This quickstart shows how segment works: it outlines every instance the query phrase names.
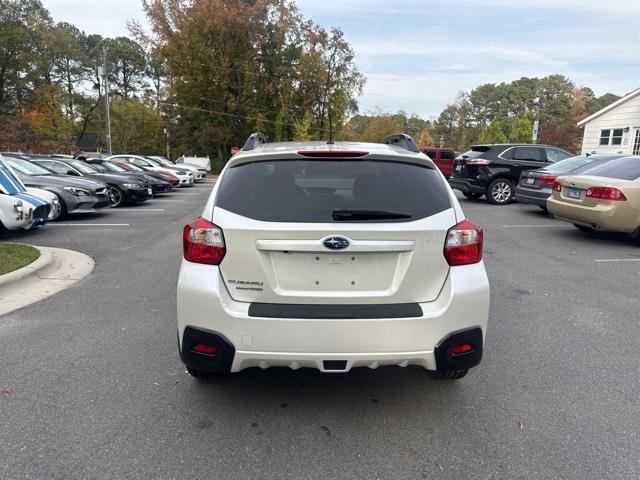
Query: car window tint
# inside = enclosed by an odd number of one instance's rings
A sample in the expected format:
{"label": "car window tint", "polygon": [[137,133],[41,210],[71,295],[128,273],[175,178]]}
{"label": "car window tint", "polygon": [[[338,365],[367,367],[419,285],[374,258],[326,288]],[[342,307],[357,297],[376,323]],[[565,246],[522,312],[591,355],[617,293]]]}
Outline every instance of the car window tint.
{"label": "car window tint", "polygon": [[627,180],[635,180],[640,178],[640,157],[626,157],[609,161],[603,165],[589,170],[586,174],[594,176]]}
{"label": "car window tint", "polygon": [[571,157],[571,154],[561,150],[553,148],[545,148],[546,156],[547,154],[547,159],[550,163],[554,163]]}
{"label": "car window tint", "polygon": [[351,161],[293,160],[255,162],[237,165],[228,169],[222,177],[216,201],[216,206],[240,215],[261,221],[288,222],[334,223],[332,213],[336,210],[379,210],[409,215],[411,218],[375,220],[376,222],[409,221],[427,217],[452,207],[445,184],[436,170],[420,165],[406,163],[370,160]]}
{"label": "car window tint", "polygon": [[441,150],[441,159],[446,160],[453,160],[455,157],[455,153],[452,151],[443,150],[442,152]]}
{"label": "car window tint", "polygon": [[542,155],[541,149],[533,147],[516,147],[512,157],[514,160],[531,161],[541,162],[544,161]]}
{"label": "car window tint", "polygon": [[37,163],[40,164],[40,165],[57,173],[63,174],[67,174],[67,171],[72,169],[68,166],[58,162],[42,161]]}

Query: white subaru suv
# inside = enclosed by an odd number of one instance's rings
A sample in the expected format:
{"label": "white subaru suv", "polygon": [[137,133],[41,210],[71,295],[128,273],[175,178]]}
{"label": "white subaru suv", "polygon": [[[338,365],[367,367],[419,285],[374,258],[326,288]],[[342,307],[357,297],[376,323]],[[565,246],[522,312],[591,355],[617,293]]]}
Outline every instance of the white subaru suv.
{"label": "white subaru suv", "polygon": [[263,135],[254,133],[223,170],[200,218],[183,227],[184,254],[177,287],[177,314],[180,355],[190,374],[201,378],[256,367],[314,368],[324,372],[346,372],[356,367],[419,365],[433,378],[458,380],[481,361],[489,308],[489,285],[482,258],[483,233],[480,227],[466,219],[453,192],[433,162],[419,150],[409,135],[398,134],[386,138],[382,144],[342,142],[267,143]]}

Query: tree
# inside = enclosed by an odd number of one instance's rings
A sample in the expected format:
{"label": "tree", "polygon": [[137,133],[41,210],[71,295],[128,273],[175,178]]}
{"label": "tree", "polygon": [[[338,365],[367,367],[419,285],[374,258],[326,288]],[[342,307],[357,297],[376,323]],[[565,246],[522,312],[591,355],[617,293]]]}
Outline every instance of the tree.
{"label": "tree", "polygon": [[417,142],[420,149],[428,147],[433,146],[433,139],[428,129],[424,128],[420,133],[417,138]]}
{"label": "tree", "polygon": [[513,120],[509,137],[509,141],[516,143],[527,143],[531,142],[533,129],[533,123],[526,117],[520,117]]}
{"label": "tree", "polygon": [[116,97],[112,103],[111,117],[112,145],[114,150],[129,153],[149,155],[156,154],[163,149],[164,132],[163,134],[164,122],[156,110],[152,107],[134,99],[127,100]]}
{"label": "tree", "polygon": [[494,118],[483,130],[478,142],[481,143],[491,144],[496,143],[507,143],[507,138],[503,130],[503,127],[501,122],[498,118]]}
{"label": "tree", "polygon": [[121,95],[126,101],[142,86],[146,65],[144,51],[138,43],[126,37],[118,37],[113,40],[109,39],[104,42],[107,48],[108,58],[111,65],[110,77],[114,85],[114,93]]}

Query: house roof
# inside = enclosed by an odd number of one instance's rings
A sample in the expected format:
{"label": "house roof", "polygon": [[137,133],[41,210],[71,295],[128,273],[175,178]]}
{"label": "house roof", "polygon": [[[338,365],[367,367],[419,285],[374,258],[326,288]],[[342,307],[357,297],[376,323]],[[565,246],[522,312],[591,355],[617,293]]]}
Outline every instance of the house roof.
{"label": "house roof", "polygon": [[577,123],[577,126],[582,126],[598,117],[624,103],[640,95],[640,87],[639,89],[634,90],[618,100],[614,102]]}

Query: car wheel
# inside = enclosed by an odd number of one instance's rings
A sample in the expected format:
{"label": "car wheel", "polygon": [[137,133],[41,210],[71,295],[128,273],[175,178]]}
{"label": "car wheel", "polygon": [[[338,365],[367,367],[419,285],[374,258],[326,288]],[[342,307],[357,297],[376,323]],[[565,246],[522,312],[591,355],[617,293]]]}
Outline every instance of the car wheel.
{"label": "car wheel", "polygon": [[439,371],[427,370],[427,373],[431,378],[439,380],[455,380],[463,378],[468,372],[468,368],[463,370],[449,371]]}
{"label": "car wheel", "polygon": [[51,216],[50,221],[56,221],[62,219],[66,215],[67,211],[65,202],[58,196],[56,195],[58,199],[59,203],[59,207],[52,217]]}
{"label": "car wheel", "polygon": [[575,228],[576,228],[581,231],[586,232],[592,232],[593,230],[592,228],[581,225],[575,224],[573,224]]}
{"label": "car wheel", "polygon": [[109,189],[109,197],[113,208],[114,207],[118,207],[122,206],[125,202],[125,197],[123,192],[116,187],[112,186]]}
{"label": "car wheel", "polygon": [[472,200],[476,200],[480,198],[484,195],[483,193],[467,192],[462,192],[465,197]]}
{"label": "car wheel", "polygon": [[509,179],[499,178],[492,181],[488,186],[486,196],[488,203],[496,205],[505,205],[511,202],[513,198],[515,188],[513,182]]}

